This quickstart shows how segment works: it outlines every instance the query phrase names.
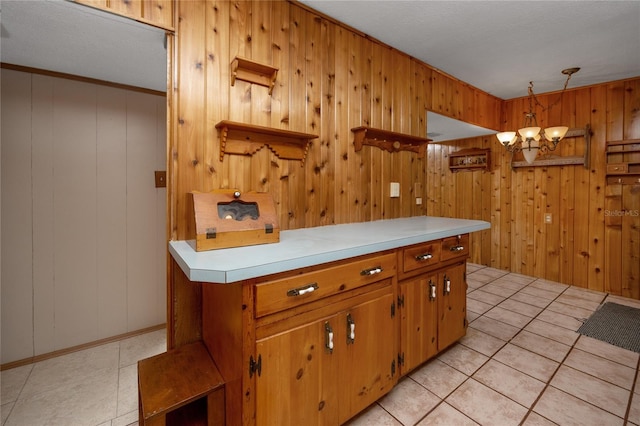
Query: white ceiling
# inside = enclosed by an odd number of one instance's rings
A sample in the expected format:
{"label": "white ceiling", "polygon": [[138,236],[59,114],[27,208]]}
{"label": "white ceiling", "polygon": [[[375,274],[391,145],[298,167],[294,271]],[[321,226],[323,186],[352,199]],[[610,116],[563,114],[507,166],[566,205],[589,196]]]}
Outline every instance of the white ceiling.
{"label": "white ceiling", "polygon": [[[571,79],[569,88],[640,76],[640,1],[476,1],[300,0],[305,4],[358,30],[503,100],[527,95],[528,82],[533,80],[535,93],[561,90],[565,79],[560,70],[571,67],[582,67]],[[64,0],[0,0],[0,17],[1,31],[0,58],[2,62],[45,69],[162,91],[166,90],[166,56],[164,31]],[[449,140],[457,121],[429,114],[428,134],[447,133],[434,140]],[[473,137],[480,130],[471,128]]]}
{"label": "white ceiling", "polygon": [[533,80],[536,93],[560,90],[566,78],[560,71],[572,67],[580,67],[581,71],[572,77],[570,87],[575,87],[640,76],[640,1],[442,1],[300,0],[305,4],[455,77],[502,99],[509,99],[527,95],[528,82]]}
{"label": "white ceiling", "polygon": [[75,75],[166,92],[166,63],[165,34],[162,30],[92,8],[63,0],[0,0],[0,20],[1,30],[0,58],[2,62]]}

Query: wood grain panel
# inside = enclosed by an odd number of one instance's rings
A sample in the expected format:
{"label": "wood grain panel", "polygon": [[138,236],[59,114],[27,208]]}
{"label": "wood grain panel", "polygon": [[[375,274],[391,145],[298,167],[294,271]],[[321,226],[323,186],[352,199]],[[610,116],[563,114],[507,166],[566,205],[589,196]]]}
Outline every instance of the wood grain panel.
{"label": "wood grain panel", "polygon": [[[306,131],[312,134],[318,134],[321,128],[322,66],[322,23],[319,17],[307,13],[304,26],[306,30],[305,45],[306,71]],[[304,167],[306,201],[304,207],[304,223],[319,223],[319,213],[322,209],[322,195],[321,191],[323,174],[321,174],[322,146],[320,139],[311,140],[310,147],[307,154],[306,167]]]}
{"label": "wood grain panel", "polygon": [[[591,170],[589,186],[589,215],[591,219],[589,223],[589,275],[588,288],[593,290],[604,291],[604,219],[603,215],[606,172],[605,155],[594,155],[591,160]],[[591,89],[591,123],[594,133],[591,147],[593,151],[603,153],[605,149],[606,135],[606,124],[607,86],[597,86]]]}
{"label": "wood grain panel", "polygon": [[348,107],[349,93],[349,45],[350,33],[343,28],[337,26],[335,35],[336,39],[335,64],[335,131],[334,150],[335,172],[335,223],[347,223],[349,215],[349,161],[349,157],[357,155],[349,149],[352,144],[352,135],[349,125]]}
{"label": "wood grain panel", "polygon": [[131,17],[135,19],[139,19],[143,17],[142,9],[143,9],[143,0],[109,0],[108,4],[108,8],[113,12],[122,16]]}
{"label": "wood grain panel", "polygon": [[[589,211],[590,193],[587,189],[591,178],[592,163],[588,169],[583,167],[574,167],[574,188],[576,188],[574,209],[575,213],[574,228],[574,247],[573,278],[566,282],[585,288],[588,288],[589,267],[588,263],[590,258],[589,247],[589,235],[587,231],[589,227],[590,216]],[[594,125],[591,121],[591,90],[579,90],[574,92],[576,93],[576,107],[575,111],[576,119],[576,125],[582,125],[582,123],[590,123]]]}
{"label": "wood grain panel", "polygon": [[616,294],[622,294],[623,276],[623,260],[622,249],[623,245],[622,222],[622,216],[617,215],[622,211],[622,184],[611,184],[606,186],[605,195],[605,242],[606,250],[605,267],[608,272],[605,277],[604,290]]}
{"label": "wood grain panel", "polygon": [[[382,71],[383,55],[383,47],[374,43],[371,46],[371,58],[370,103],[369,102],[371,126],[375,128],[383,128],[384,124],[383,119],[383,76]],[[383,218],[384,208],[384,204],[383,200],[386,195],[383,185],[383,151],[369,146],[364,146],[363,151],[368,150],[371,158],[371,220],[379,220]]]}
{"label": "wood grain panel", "polygon": [[352,32],[348,37],[348,48],[347,83],[348,93],[347,101],[349,106],[347,123],[348,131],[345,135],[347,143],[346,147],[348,151],[346,168],[347,172],[347,207],[348,215],[343,220],[351,223],[364,221],[364,206],[360,204],[367,199],[370,188],[365,183],[368,176],[363,176],[364,159],[370,156],[371,150],[354,152],[351,129],[362,125],[362,118],[361,114],[363,101],[362,94],[362,81],[369,77],[365,74],[367,69],[361,66],[360,58],[362,49],[362,37]]}
{"label": "wood grain panel", "polygon": [[335,105],[334,100],[336,96],[335,73],[336,25],[324,19],[321,24],[321,46],[320,50],[322,67],[321,68],[321,109],[322,119],[320,123],[320,158],[317,171],[321,176],[319,192],[320,202],[318,214],[319,218],[318,226],[327,225],[335,223],[336,199],[336,159],[333,154],[336,139],[335,124],[336,126]]}
{"label": "wood grain panel", "polygon": [[147,21],[163,28],[172,29],[174,28],[173,17],[174,0],[143,0],[143,18]]}
{"label": "wood grain panel", "polygon": [[622,209],[624,216],[622,220],[621,233],[622,239],[621,249],[622,269],[621,294],[626,297],[640,299],[640,184],[633,185],[623,185],[622,192]]}
{"label": "wood grain panel", "polygon": [[206,111],[210,118],[206,120],[204,152],[204,185],[202,189],[205,193],[220,188],[230,188],[229,178],[225,178],[223,166],[225,162],[220,160],[219,154],[220,150],[219,136],[215,125],[222,120],[227,118],[226,112],[228,108],[229,98],[230,64],[232,60],[229,51],[229,9],[231,5],[228,1],[207,2],[205,13],[206,27],[210,30],[205,32],[206,66],[206,97],[205,101]]}
{"label": "wood grain panel", "polygon": [[[307,123],[307,112],[306,57],[305,53],[306,43],[306,32],[305,25],[307,13],[299,7],[291,6],[290,11],[290,55],[289,108],[289,129],[293,131],[305,131]],[[287,214],[282,214],[284,220],[280,225],[282,229],[295,229],[305,227],[305,212],[306,197],[305,190],[305,170],[301,168],[299,163],[289,163],[286,181],[287,202],[281,206]]]}
{"label": "wood grain panel", "polygon": [[97,8],[145,23],[172,31],[174,28],[173,20],[174,0],[71,0],[78,3]]}

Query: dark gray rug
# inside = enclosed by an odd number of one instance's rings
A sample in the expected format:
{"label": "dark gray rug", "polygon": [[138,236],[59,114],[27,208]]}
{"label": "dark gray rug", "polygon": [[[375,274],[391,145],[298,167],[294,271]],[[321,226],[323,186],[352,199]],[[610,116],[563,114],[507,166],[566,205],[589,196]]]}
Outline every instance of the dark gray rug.
{"label": "dark gray rug", "polygon": [[640,353],[640,309],[610,302],[606,302],[593,313],[583,324],[577,331],[581,334],[600,340],[625,349]]}

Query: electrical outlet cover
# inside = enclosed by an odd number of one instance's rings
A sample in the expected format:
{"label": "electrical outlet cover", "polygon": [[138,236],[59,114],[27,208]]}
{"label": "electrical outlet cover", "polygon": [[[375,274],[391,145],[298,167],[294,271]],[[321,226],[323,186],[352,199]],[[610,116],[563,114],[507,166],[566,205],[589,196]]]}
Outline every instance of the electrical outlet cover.
{"label": "electrical outlet cover", "polygon": [[400,196],[400,184],[397,182],[391,182],[390,187],[390,197],[394,198]]}

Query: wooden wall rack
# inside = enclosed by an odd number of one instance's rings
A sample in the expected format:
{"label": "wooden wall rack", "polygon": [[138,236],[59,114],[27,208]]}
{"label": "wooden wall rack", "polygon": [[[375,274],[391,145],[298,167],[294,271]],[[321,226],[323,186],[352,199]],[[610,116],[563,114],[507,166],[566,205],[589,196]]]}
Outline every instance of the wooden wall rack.
{"label": "wooden wall rack", "polygon": [[549,155],[544,158],[537,159],[531,164],[524,161],[512,161],[511,164],[512,168],[526,167],[553,166],[578,165],[582,164],[586,168],[590,168],[590,152],[591,130],[589,125],[587,125],[583,128],[570,128],[564,138],[584,137],[585,145],[585,151],[583,156],[565,156]]}
{"label": "wooden wall rack", "polygon": [[417,153],[423,157],[425,153],[427,144],[432,140],[426,138],[408,135],[400,133],[379,129],[373,128],[366,126],[356,127],[351,129],[354,134],[354,139],[355,151],[360,151],[363,145],[367,145],[376,146],[381,149],[391,152],[402,151],[409,151]]}
{"label": "wooden wall rack", "polygon": [[490,148],[471,148],[469,149],[465,149],[449,154],[449,169],[453,172],[480,170],[490,170]]}
{"label": "wooden wall rack", "polygon": [[223,120],[219,122],[216,126],[219,132],[220,142],[220,161],[222,161],[224,154],[229,154],[252,155],[266,144],[280,159],[286,159],[299,160],[304,164],[310,141],[319,137],[316,135],[290,131],[288,130],[265,127]]}
{"label": "wooden wall rack", "polygon": [[629,140],[607,141],[605,150],[607,171],[606,172],[608,178],[614,176],[619,177],[621,182],[631,181],[640,182],[640,139],[627,139]]}
{"label": "wooden wall rack", "polygon": [[278,69],[269,65],[237,56],[231,63],[231,86],[234,86],[236,79],[264,86],[269,88],[269,93],[271,96],[277,75]]}

